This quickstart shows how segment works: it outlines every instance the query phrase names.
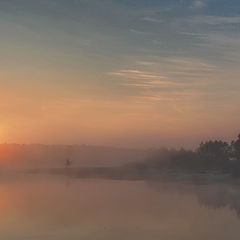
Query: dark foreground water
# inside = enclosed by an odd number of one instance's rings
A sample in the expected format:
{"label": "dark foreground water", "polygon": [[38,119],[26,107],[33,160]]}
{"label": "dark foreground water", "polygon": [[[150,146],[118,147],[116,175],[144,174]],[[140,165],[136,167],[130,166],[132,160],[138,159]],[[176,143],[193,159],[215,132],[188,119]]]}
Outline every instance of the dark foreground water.
{"label": "dark foreground water", "polygon": [[185,182],[137,181],[91,180],[60,177],[32,176],[0,178],[0,240],[109,240],[194,240],[240,240],[240,186],[236,185],[211,183],[212,184],[196,184]]}

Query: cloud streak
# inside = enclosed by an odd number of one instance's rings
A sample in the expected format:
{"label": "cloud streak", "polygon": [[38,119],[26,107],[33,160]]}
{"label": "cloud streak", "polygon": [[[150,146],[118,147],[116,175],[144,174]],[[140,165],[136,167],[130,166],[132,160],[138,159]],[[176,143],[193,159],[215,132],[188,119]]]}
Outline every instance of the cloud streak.
{"label": "cloud streak", "polygon": [[202,8],[206,6],[206,3],[202,0],[194,0],[191,5],[192,8]]}
{"label": "cloud streak", "polygon": [[195,16],[197,17],[193,17],[192,20],[193,21],[197,23],[213,25],[226,24],[239,24],[240,22],[240,17],[238,16],[223,17],[221,16]]}
{"label": "cloud streak", "polygon": [[159,79],[163,79],[167,77],[162,75],[151,73],[152,72],[148,72],[132,69],[128,69],[126,70],[122,70],[115,72],[108,73],[110,74],[110,75],[122,77],[130,79],[147,80]]}

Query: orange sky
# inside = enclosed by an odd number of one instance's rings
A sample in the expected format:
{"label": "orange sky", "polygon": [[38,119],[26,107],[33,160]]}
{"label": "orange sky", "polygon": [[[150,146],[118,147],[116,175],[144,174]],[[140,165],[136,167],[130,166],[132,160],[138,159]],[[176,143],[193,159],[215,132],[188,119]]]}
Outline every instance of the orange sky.
{"label": "orange sky", "polygon": [[[146,7],[141,1],[133,7],[129,4],[108,0],[101,4],[96,1],[78,3],[71,1],[67,3],[62,2],[55,6],[47,2],[30,4],[25,0],[20,4],[15,0],[13,5],[6,1],[0,1],[0,24],[1,36],[0,49],[2,57],[0,67],[0,134],[1,142],[38,143],[51,143],[112,145],[132,147],[167,146],[181,146],[194,147],[199,141],[211,138],[220,138],[228,140],[234,138],[240,130],[239,125],[240,111],[238,105],[240,98],[239,66],[240,48],[238,33],[234,29],[240,20],[235,16],[224,17],[212,12],[212,6],[173,3],[168,6],[161,3],[153,3]],[[166,9],[173,12],[170,15],[158,9]],[[112,10],[106,12],[106,7]]]}

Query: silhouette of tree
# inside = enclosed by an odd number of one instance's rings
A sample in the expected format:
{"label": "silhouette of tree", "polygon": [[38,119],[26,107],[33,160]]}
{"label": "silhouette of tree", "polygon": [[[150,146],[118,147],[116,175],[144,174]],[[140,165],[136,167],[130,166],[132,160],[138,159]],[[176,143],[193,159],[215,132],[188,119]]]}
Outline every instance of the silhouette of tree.
{"label": "silhouette of tree", "polygon": [[220,141],[208,141],[204,143],[201,143],[198,149],[197,148],[197,153],[199,157],[199,161],[201,161],[201,163],[206,169],[213,170],[211,169],[220,170],[227,170],[226,168],[228,167],[229,163],[229,158],[231,151],[230,145],[226,142]]}
{"label": "silhouette of tree", "polygon": [[219,140],[212,141],[202,142],[199,146],[195,151],[191,151],[181,148],[180,150],[163,148],[153,150],[151,155],[143,162],[139,163],[131,163],[128,167],[136,170],[140,172],[152,172],[165,170],[174,171],[178,170],[183,171],[201,172],[212,171],[216,171],[220,172],[231,173],[235,176],[240,177],[240,134],[237,139],[230,144],[227,142]]}
{"label": "silhouette of tree", "polygon": [[240,133],[237,140],[232,141],[231,146],[231,159],[230,157],[231,163],[231,169],[232,169],[231,171],[233,176],[236,177],[240,177]]}
{"label": "silhouette of tree", "polygon": [[232,147],[233,157],[237,158],[236,159],[236,160],[240,160],[240,135],[239,133],[238,138],[236,141],[232,141],[231,145]]}

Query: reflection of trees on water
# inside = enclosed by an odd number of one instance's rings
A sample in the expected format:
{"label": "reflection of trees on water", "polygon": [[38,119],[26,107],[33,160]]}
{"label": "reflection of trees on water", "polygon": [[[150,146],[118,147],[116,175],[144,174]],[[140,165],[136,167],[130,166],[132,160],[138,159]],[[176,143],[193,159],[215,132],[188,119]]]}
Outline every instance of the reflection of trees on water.
{"label": "reflection of trees on water", "polygon": [[219,183],[199,184],[187,182],[165,182],[165,183],[157,181],[147,181],[147,184],[152,188],[157,191],[172,192],[176,193],[180,195],[195,195],[200,205],[206,208],[211,209],[215,209],[215,210],[219,209],[228,208],[235,212],[240,219],[240,184],[223,184]]}
{"label": "reflection of trees on water", "polygon": [[210,209],[217,209],[229,207],[232,211],[233,209],[237,214],[239,218],[240,216],[240,190],[238,185],[233,186],[229,185],[208,185],[210,186],[201,187],[200,191],[197,191],[197,195],[199,202],[201,205]]}

